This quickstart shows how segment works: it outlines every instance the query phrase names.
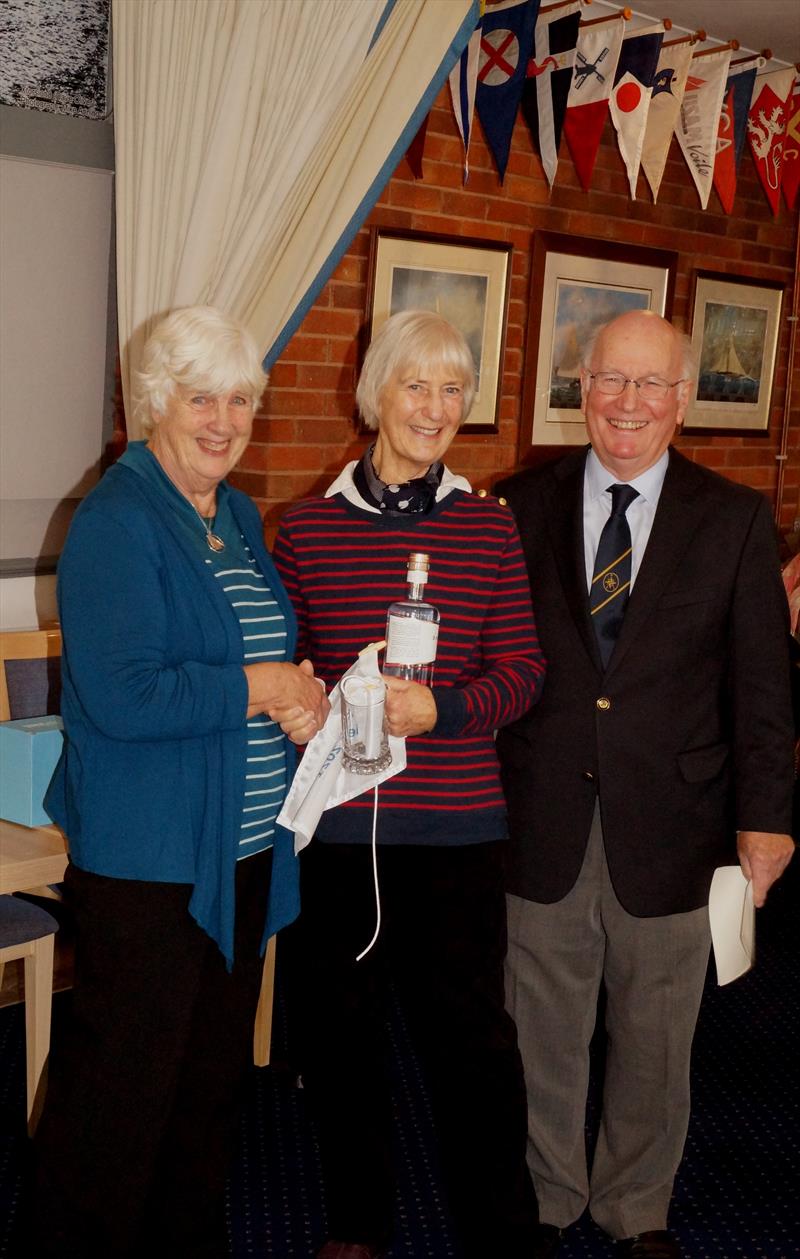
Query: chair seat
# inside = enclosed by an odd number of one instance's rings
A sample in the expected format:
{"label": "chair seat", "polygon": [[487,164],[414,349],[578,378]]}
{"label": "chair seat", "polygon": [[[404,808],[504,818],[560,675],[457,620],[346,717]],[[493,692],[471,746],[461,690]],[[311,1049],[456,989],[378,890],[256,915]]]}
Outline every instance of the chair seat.
{"label": "chair seat", "polygon": [[11,895],[2,895],[0,899],[0,949],[11,947],[56,933],[59,927],[57,920],[50,914],[37,906]]}

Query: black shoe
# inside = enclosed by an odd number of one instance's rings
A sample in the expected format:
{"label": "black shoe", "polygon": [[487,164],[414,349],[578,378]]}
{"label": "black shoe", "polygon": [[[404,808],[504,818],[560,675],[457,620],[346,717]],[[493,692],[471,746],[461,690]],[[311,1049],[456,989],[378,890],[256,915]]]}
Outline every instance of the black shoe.
{"label": "black shoe", "polygon": [[563,1230],[553,1225],[545,1223],[538,1223],[532,1255],[532,1259],[553,1259],[557,1255],[563,1234]]}
{"label": "black shoe", "polygon": [[682,1259],[682,1253],[676,1241],[667,1230],[656,1230],[641,1233],[617,1242],[617,1253],[622,1256],[628,1256],[632,1259]]}

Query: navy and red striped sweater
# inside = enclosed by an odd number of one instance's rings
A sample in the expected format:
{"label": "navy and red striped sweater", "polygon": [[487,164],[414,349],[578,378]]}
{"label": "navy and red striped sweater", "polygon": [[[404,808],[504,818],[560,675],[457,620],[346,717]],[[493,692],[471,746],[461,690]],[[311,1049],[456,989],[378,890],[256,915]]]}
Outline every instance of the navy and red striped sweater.
{"label": "navy and red striped sweater", "polygon": [[[433,690],[439,714],[432,733],[407,739],[407,768],[379,787],[378,839],[379,843],[462,844],[506,838],[506,815],[492,733],[520,716],[538,699],[544,675],[544,659],[538,644],[525,565],[512,513],[494,499],[451,488],[428,514],[387,517],[365,505],[352,485],[349,467],[332,489],[345,485],[346,492],[300,502],[285,512],[275,544],[274,559],[296,612],[298,623],[298,660],[307,655],[330,688],[339,679],[365,645],[384,637],[387,606],[406,595],[406,563],[411,551],[429,552],[431,568],[425,598],[439,608],[441,619]],[[372,792],[324,813],[316,838],[341,842],[371,841]]]}

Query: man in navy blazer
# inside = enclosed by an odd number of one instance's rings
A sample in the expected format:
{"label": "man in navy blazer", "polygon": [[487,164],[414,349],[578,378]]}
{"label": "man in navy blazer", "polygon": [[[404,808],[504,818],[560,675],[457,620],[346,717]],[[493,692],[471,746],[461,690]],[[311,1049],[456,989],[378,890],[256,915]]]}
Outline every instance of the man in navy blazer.
{"label": "man in navy blazer", "polygon": [[[515,513],[523,543],[548,675],[542,699],[524,718],[500,732],[497,740],[510,816],[508,1003],[518,1025],[529,1099],[529,1161],[540,1204],[539,1258],[558,1254],[561,1233],[588,1205],[593,1217],[634,1259],[674,1259],[682,1253],[666,1226],[668,1206],[689,1123],[689,1056],[709,957],[708,892],[715,867],[739,861],[759,907],[791,857],[792,729],[789,696],[788,621],[769,506],[764,496],[692,463],[668,446],[687,409],[693,371],[689,346],[670,324],[651,312],[629,312],[605,326],[588,349],[581,375],[582,403],[592,446],[545,467],[519,473],[497,487]],[[630,532],[629,598],[604,665],[590,605],[595,559],[616,484],[638,491],[625,515]],[[601,982],[606,990],[607,1063],[600,1130],[591,1175],[587,1173],[584,1132],[589,1050]]]}

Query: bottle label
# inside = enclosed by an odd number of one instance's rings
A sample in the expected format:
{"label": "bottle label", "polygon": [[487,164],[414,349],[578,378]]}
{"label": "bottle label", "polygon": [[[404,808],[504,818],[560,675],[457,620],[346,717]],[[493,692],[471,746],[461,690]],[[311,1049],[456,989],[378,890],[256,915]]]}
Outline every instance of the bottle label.
{"label": "bottle label", "polygon": [[438,624],[428,621],[421,621],[414,618],[398,617],[390,615],[388,619],[387,645],[385,655],[387,663],[406,665],[429,663],[435,661],[438,638]]}

